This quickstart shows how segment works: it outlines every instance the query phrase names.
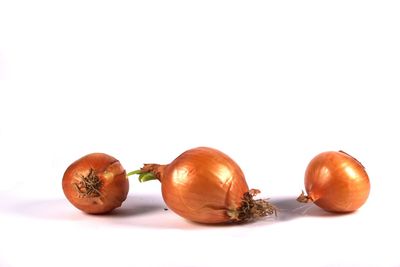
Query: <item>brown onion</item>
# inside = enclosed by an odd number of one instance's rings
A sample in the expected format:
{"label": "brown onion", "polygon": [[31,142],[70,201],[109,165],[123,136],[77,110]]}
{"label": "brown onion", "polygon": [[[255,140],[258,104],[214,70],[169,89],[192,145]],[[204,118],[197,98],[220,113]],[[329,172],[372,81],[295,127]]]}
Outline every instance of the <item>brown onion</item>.
{"label": "brown onion", "polygon": [[369,195],[370,189],[370,181],[363,165],[357,160],[348,154],[342,151],[331,151],[322,153],[313,158],[306,169],[305,178],[305,187],[308,197],[303,193],[299,196],[298,201],[303,202],[307,202],[311,201],[323,209],[332,212],[351,212],[356,210],[362,206],[366,201]]}
{"label": "brown onion", "polygon": [[67,169],[64,174],[62,182],[63,191],[68,200],[77,208],[87,213],[96,214],[107,213],[120,206],[127,196],[129,189],[129,182],[124,169],[118,160],[111,156],[101,153],[93,153],[85,156],[72,163]]}
{"label": "brown onion", "polygon": [[254,200],[253,196],[260,192],[259,190],[249,189],[242,171],[238,165],[229,157],[223,153],[215,149],[204,147],[199,147],[187,151],[183,153],[172,162],[166,165],[152,164],[145,164],[142,169],[128,174],[140,174],[139,180],[144,181],[158,179],[162,185],[162,195],[165,202],[169,208],[179,215],[193,222],[206,223],[243,222],[257,217],[270,215],[276,211],[269,203],[264,200]]}

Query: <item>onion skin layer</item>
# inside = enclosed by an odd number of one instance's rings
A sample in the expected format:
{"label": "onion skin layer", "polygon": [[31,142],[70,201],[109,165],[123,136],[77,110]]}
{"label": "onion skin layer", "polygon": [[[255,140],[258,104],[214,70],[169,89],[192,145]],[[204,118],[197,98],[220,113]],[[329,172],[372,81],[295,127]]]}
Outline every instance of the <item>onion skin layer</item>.
{"label": "onion skin layer", "polygon": [[240,207],[244,194],[250,192],[243,173],[240,168],[230,157],[215,149],[204,147],[200,147],[188,150],[180,155],[171,163],[167,165],[159,165],[154,172],[162,184],[162,194],[165,202],[169,208],[179,215],[187,219],[195,222],[212,224],[228,222],[232,221],[235,213]]}
{"label": "onion skin layer", "polygon": [[332,212],[353,212],[362,206],[366,201],[369,195],[370,189],[370,181],[363,165],[353,157],[341,151],[332,151],[322,153],[313,158],[306,169],[305,178],[305,188],[308,195],[307,198],[323,209]]}
{"label": "onion skin layer", "polygon": [[[118,160],[111,156],[103,153],[91,153],[75,161],[68,167],[63,176],[62,185],[64,193],[68,200],[77,208],[87,213],[94,214],[100,214],[109,212],[116,208],[121,206],[122,202],[126,199],[129,189],[129,182],[127,178],[125,170]],[[85,195],[77,188],[82,182],[83,177],[88,177],[91,172],[98,178],[100,185],[98,191],[92,194]]]}

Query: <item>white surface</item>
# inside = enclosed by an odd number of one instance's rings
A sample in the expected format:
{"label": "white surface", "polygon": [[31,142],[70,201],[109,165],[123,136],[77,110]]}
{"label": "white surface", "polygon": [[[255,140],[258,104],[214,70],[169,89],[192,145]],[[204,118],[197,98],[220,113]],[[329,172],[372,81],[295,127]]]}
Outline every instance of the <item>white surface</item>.
{"label": "white surface", "polygon": [[[205,266],[400,266],[397,244],[400,237],[397,193],[399,187],[398,152],[400,148],[398,119],[400,112],[398,92],[400,85],[400,5],[395,1],[282,1],[274,2],[202,1],[195,3],[188,1],[78,1],[0,1],[0,266]],[[121,209],[108,216],[88,216],[73,208],[62,195],[61,180],[65,168],[74,160],[87,153],[101,151],[118,157],[127,170],[137,169],[144,162],[168,163],[185,150],[200,145],[215,147],[230,155],[243,169],[251,186],[257,188],[281,209],[279,216],[244,225],[223,227],[192,224],[165,210],[158,182],[140,184],[132,178],[129,198]],[[303,187],[303,173],[311,157],[323,151],[343,149],[363,162],[371,178],[372,189],[368,203],[356,213],[344,216],[331,216],[312,206],[303,207],[293,201]]]}

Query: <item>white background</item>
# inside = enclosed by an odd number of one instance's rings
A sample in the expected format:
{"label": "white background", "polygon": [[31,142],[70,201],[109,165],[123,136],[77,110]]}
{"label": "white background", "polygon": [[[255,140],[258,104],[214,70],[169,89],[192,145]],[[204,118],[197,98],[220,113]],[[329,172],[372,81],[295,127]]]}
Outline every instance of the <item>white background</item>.
{"label": "white background", "polygon": [[[399,158],[400,16],[400,4],[396,1],[91,1],[6,1],[0,1],[0,267],[41,266],[351,266],[400,266],[399,243]],[[142,184],[132,177],[129,198],[119,210],[107,216],[88,216],[75,209],[64,197],[61,186],[62,173],[72,161],[90,152],[105,152],[117,157],[128,171],[136,169],[146,162],[168,163],[185,150],[199,145],[214,147],[230,155],[244,170],[249,186],[262,189],[262,197],[268,197],[280,210],[278,217],[238,226],[207,226],[191,223],[164,209],[159,183],[155,181]],[[366,167],[371,179],[371,193],[368,202],[358,212],[344,216],[330,215],[313,206],[303,206],[293,202],[303,187],[304,170],[311,159],[320,152],[341,149],[360,159]]]}

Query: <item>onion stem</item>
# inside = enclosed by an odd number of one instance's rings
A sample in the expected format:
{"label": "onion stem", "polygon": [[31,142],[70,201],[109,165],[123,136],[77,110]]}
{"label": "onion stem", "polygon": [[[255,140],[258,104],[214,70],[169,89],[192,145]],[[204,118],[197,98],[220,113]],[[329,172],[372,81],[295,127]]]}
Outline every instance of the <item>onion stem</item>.
{"label": "onion stem", "polygon": [[157,178],[154,173],[150,172],[144,172],[140,169],[138,170],[132,171],[128,173],[127,174],[126,176],[128,177],[132,175],[139,175],[138,179],[140,183],[152,180],[156,180]]}
{"label": "onion stem", "polygon": [[139,174],[139,175],[143,173],[142,172],[139,168],[139,170],[132,171],[126,174],[127,178],[128,177],[132,175]]}
{"label": "onion stem", "polygon": [[149,172],[145,173],[143,173],[139,175],[139,180],[141,183],[144,182],[152,180],[156,180],[157,179],[155,175],[153,174],[155,173]]}

